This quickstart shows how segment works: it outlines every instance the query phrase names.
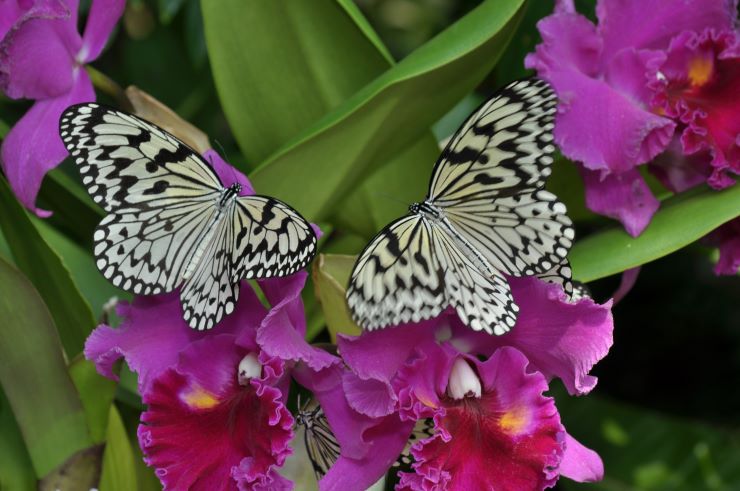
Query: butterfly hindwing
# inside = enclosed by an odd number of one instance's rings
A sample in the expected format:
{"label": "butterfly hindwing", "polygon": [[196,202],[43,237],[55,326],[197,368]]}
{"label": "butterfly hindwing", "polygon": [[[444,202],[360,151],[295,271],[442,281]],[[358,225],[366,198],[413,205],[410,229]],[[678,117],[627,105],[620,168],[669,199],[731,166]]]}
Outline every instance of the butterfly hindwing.
{"label": "butterfly hindwing", "polygon": [[306,266],[316,252],[317,238],[310,225],[292,208],[277,199],[256,195],[237,198],[235,212],[233,219],[235,232],[233,255],[234,273],[240,278],[263,278],[290,275]]}
{"label": "butterfly hindwing", "polygon": [[444,273],[435,254],[432,227],[418,215],[409,215],[390,224],[371,241],[359,257],[352,272],[347,294],[347,301],[356,322],[368,330],[409,322],[415,322],[438,315],[446,306],[444,300]]}
{"label": "butterfly hindwing", "polygon": [[510,196],[523,189],[532,188],[541,188],[550,172],[555,148],[552,137],[553,119],[556,109],[556,96],[547,83],[537,79],[526,79],[511,83],[488,100],[469,117],[451,139],[437,161],[433,170],[428,199],[441,205],[450,202],[481,198],[495,198],[501,196]]}
{"label": "butterfly hindwing", "polygon": [[304,437],[305,447],[313,468],[317,481],[321,479],[335,463],[340,454],[340,445],[331,429],[327,418],[321,406],[317,405],[316,407],[310,410],[301,409],[297,419],[299,424],[303,426],[305,432]]}
{"label": "butterfly hindwing", "polygon": [[500,335],[510,330],[516,322],[518,308],[513,300],[507,280],[501,273],[494,269],[488,269],[487,265],[476,261],[464,253],[459,243],[441,228],[434,230],[433,237],[438,257],[445,274],[447,303],[454,307],[460,319],[473,330]]}

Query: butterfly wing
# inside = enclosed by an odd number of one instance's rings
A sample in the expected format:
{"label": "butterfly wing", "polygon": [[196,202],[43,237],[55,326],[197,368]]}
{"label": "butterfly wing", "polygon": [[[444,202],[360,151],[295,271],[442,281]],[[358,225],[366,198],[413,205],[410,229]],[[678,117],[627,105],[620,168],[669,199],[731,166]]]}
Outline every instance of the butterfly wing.
{"label": "butterfly wing", "polygon": [[573,241],[574,231],[571,220],[567,216],[565,206],[550,192],[543,189],[494,199],[483,198],[461,201],[442,208],[445,216],[453,228],[497,270],[515,276],[542,274],[564,261]]}
{"label": "butterfly wing", "polygon": [[162,129],[135,116],[95,103],[85,103],[71,106],[65,110],[60,119],[60,135],[67,149],[74,159],[81,174],[83,183],[95,202],[109,212],[124,208],[148,209],[180,204],[184,200],[216,196],[223,187],[214,171],[197,153],[182,142]]}
{"label": "butterfly wing", "polygon": [[184,311],[184,318],[192,328],[200,330],[209,329],[234,310],[239,294],[239,282],[244,278],[260,278],[289,275],[306,266],[316,252],[316,236],[308,223],[295,210],[275,199],[262,196],[247,196],[239,198],[222,211],[199,250],[192,257],[196,264],[191,275],[186,274],[187,278],[181,292],[181,299]]}
{"label": "butterfly wing", "polygon": [[339,457],[340,453],[340,445],[330,427],[326,416],[321,407],[319,405],[311,411],[302,411],[298,420],[304,427],[305,432],[304,439],[306,450],[314,470],[317,481],[321,479],[335,463]]}
{"label": "butterfly wing", "polygon": [[445,273],[444,279],[446,286],[445,291],[447,303],[454,307],[460,319],[473,330],[499,335],[506,333],[515,325],[519,307],[514,303],[508,282],[504,276],[495,269],[487,269],[464,252],[459,241],[453,235],[436,226],[433,230],[434,247],[442,269]]}
{"label": "butterfly wing", "polygon": [[134,293],[153,294],[172,291],[178,286],[201,237],[213,223],[216,213],[216,204],[223,188],[214,171],[197,153],[165,131],[134,116],[94,103],[70,106],[60,118],[60,136],[77,164],[84,184],[95,201],[109,213],[94,232],[94,249],[97,265],[105,277],[121,288]]}
{"label": "butterfly wing", "polygon": [[432,225],[418,215],[408,215],[388,225],[369,243],[356,262],[352,272],[347,292],[347,302],[355,322],[364,328],[370,330],[408,322],[415,322],[436,316],[446,307],[444,289],[444,272],[435,256]]}
{"label": "butterfly wing", "polygon": [[435,165],[432,175],[428,199],[441,206],[464,200],[510,196],[522,190],[541,188],[544,184],[544,179],[550,174],[555,148],[552,142],[553,119],[556,109],[556,95],[544,81],[536,79],[525,79],[510,84],[498,92],[475,111],[463,124],[446,146]]}
{"label": "butterfly wing", "polygon": [[286,276],[292,274],[306,266],[316,253],[317,238],[309,223],[295,210],[283,202],[270,197],[254,195],[237,198],[235,212],[233,217],[234,241],[232,260],[234,267],[233,271],[237,279],[246,278],[264,278]]}

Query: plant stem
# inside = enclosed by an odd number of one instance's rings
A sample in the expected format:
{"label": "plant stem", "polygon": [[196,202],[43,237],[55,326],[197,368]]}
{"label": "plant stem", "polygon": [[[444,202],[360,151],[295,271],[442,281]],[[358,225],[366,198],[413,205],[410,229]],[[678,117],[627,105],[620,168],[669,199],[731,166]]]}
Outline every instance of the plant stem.
{"label": "plant stem", "polygon": [[114,99],[119,106],[121,108],[127,111],[132,111],[132,107],[131,103],[128,99],[124,90],[120,85],[108,76],[89,65],[84,66],[90,77],[95,88],[108,95]]}

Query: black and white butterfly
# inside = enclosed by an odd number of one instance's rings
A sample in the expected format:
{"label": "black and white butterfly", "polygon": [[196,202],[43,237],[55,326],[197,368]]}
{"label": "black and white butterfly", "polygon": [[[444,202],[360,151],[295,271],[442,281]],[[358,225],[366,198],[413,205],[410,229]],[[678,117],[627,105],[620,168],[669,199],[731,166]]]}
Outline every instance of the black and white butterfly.
{"label": "black and white butterfly", "polygon": [[[323,477],[338,459],[341,451],[340,445],[332,431],[322,407],[311,400],[305,407],[301,407],[299,402],[299,408],[296,418],[296,423],[304,428],[304,437],[305,447],[313,468],[317,481]],[[414,460],[411,454],[411,447],[420,440],[432,436],[434,430],[432,418],[418,420],[404,448],[396,460],[392,463],[391,468],[395,471],[410,472]]]}
{"label": "black and white butterfly", "polygon": [[552,132],[556,103],[555,94],[545,82],[536,78],[512,82],[488,100],[469,117],[449,142],[434,167],[428,195],[423,202],[411,205],[409,214],[389,224],[367,245],[354,266],[347,291],[348,304],[355,322],[368,330],[435,317],[451,304],[463,322],[473,329],[502,335],[514,326],[518,312],[505,275],[522,276],[548,274],[564,261],[574,238],[574,229],[563,204],[551,193],[543,189],[546,177],[550,175],[554,149]]}
{"label": "black and white butterfly", "polygon": [[273,198],[262,196],[239,196],[242,187],[237,183],[225,188],[212,167],[196,152],[172,135],[158,127],[134,116],[92,102],[68,107],[60,117],[60,136],[79,168],[83,183],[94,200],[109,213],[94,231],[94,251],[97,267],[115,286],[134,293],[147,295],[169,292],[179,288],[184,320],[195,330],[211,329],[223,316],[232,312],[238,299],[240,279],[291,275],[305,266],[316,253],[316,236],[307,221],[291,207]]}

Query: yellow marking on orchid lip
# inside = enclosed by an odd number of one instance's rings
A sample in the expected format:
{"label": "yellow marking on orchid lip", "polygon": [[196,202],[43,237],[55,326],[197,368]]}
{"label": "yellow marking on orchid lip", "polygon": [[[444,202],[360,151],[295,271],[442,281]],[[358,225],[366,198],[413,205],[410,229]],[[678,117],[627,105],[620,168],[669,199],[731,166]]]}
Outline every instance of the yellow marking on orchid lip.
{"label": "yellow marking on orchid lip", "polygon": [[527,408],[522,406],[518,406],[504,413],[499,420],[499,425],[504,432],[511,434],[517,434],[522,433],[529,420],[529,412]]}
{"label": "yellow marking on orchid lip", "polygon": [[692,86],[696,87],[703,85],[709,81],[713,73],[714,64],[712,59],[701,56],[697,56],[689,62],[688,77]]}
{"label": "yellow marking on orchid lip", "polygon": [[435,409],[438,407],[432,400],[428,398],[423,395],[416,393],[418,394],[415,394],[418,400],[423,404],[428,407],[435,408]]}
{"label": "yellow marking on orchid lip", "polygon": [[209,409],[214,407],[220,402],[216,396],[199,386],[195,386],[192,390],[182,395],[183,401],[189,406],[194,409]]}

